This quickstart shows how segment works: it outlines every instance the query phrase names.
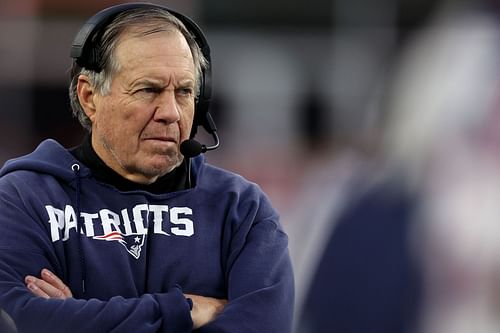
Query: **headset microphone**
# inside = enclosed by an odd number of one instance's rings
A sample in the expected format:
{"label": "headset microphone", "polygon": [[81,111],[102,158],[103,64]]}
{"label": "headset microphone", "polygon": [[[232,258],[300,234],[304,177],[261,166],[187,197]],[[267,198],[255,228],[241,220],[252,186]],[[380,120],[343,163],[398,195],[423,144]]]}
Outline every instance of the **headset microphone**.
{"label": "headset microphone", "polygon": [[182,142],[180,146],[180,150],[181,154],[188,158],[194,157],[200,155],[203,149],[203,145],[199,142],[193,139],[189,139]]}
{"label": "headset microphone", "polygon": [[[180,151],[185,157],[190,158],[197,156],[201,153],[205,153],[207,151],[216,149],[219,147],[220,141],[219,137],[217,133],[217,128],[213,119],[210,113],[206,111],[205,116],[204,127],[207,132],[211,134],[215,142],[213,146],[207,146],[191,138],[195,135],[192,134],[190,139],[182,142],[180,146]],[[193,131],[196,131],[196,127],[193,127]]]}
{"label": "headset microphone", "polygon": [[193,139],[189,139],[182,142],[180,146],[180,151],[186,158],[190,158],[195,157],[202,153],[205,153],[206,151],[213,150],[219,147],[219,138],[216,131],[212,131],[211,133],[215,141],[215,144],[211,146],[207,146]]}

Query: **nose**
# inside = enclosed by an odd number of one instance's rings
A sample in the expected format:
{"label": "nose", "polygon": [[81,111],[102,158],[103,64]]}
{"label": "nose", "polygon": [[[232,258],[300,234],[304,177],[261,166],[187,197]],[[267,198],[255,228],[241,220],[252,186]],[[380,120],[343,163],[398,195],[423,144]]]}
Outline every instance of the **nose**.
{"label": "nose", "polygon": [[154,120],[167,123],[174,123],[180,120],[180,109],[178,104],[176,98],[174,91],[169,89],[170,90],[166,90],[159,96],[154,115]]}

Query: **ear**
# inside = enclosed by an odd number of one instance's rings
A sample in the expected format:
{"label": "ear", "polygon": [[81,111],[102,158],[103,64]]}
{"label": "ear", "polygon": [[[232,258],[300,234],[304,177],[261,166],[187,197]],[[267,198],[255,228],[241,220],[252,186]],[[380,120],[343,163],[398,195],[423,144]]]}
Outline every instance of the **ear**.
{"label": "ear", "polygon": [[93,124],[96,111],[95,98],[96,97],[95,88],[91,84],[88,76],[84,75],[80,75],[78,78],[77,89],[78,98],[81,105],[84,111],[87,116]]}

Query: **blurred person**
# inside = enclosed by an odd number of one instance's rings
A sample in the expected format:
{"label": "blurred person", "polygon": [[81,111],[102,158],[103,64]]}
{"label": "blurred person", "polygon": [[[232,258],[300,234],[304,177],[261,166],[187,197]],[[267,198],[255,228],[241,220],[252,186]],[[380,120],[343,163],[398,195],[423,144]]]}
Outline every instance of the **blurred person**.
{"label": "blurred person", "polygon": [[[358,153],[347,161],[348,156],[338,157],[343,160],[333,166],[338,181],[330,183],[329,193],[334,195],[332,200],[323,200],[323,204],[331,206],[329,213],[325,218],[322,233],[318,233],[315,239],[316,253],[309,260],[314,262],[309,267],[310,271],[306,282],[301,284],[305,291],[297,291],[299,299],[295,333],[329,332],[410,332],[416,324],[419,312],[421,279],[417,265],[409,245],[416,203],[416,197],[402,185],[402,181],[395,175],[390,179],[381,166]],[[343,179],[338,175],[343,172]]]}
{"label": "blurred person", "polygon": [[339,332],[420,332],[425,333],[500,332],[500,322],[498,318],[500,267],[497,257],[500,253],[499,202],[500,197],[499,122],[500,81],[498,8],[487,3],[445,2],[425,28],[418,33],[401,55],[386,91],[388,116],[383,128],[380,155],[371,172],[365,169],[352,185],[356,190],[340,213],[331,215],[332,231],[320,252],[321,257],[315,270],[299,317],[296,331],[302,333],[324,331]]}
{"label": "blurred person", "polygon": [[[185,16],[160,6],[148,4],[126,4],[108,8],[89,19],[77,35],[72,47],[73,66],[71,74],[70,96],[73,112],[89,133],[80,146],[68,150],[51,139],[42,142],[31,154],[8,161],[0,171],[0,305],[13,318],[20,332],[268,332],[282,333],[291,331],[294,293],[292,269],[288,252],[287,237],[280,224],[278,214],[260,188],[242,177],[208,164],[200,153],[218,146],[218,138],[208,110],[210,87],[209,48],[199,27]],[[207,148],[193,139],[199,124],[212,133],[216,144]]]}
{"label": "blurred person", "polygon": [[425,333],[500,332],[500,322],[498,318],[500,268],[498,257],[500,253],[499,203],[500,197],[499,123],[500,107],[500,26],[498,22],[499,7],[493,2],[462,3],[460,7],[448,2],[428,28],[419,35],[406,55],[402,70],[395,83],[392,108],[401,111],[392,117],[391,132],[388,136],[388,146],[394,160],[398,160],[406,172],[408,184],[419,191],[419,206],[414,218],[413,245],[422,273],[422,302],[417,331]]}

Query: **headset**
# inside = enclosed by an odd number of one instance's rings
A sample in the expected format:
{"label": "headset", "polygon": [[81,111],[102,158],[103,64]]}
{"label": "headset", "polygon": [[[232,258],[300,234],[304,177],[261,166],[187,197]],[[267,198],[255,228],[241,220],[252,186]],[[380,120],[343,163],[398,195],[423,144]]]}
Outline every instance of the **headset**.
{"label": "headset", "polygon": [[[211,64],[210,48],[206,39],[201,29],[193,20],[186,16],[170,9],[164,6],[148,3],[127,3],[109,7],[99,12],[86,21],[75,37],[72,44],[70,54],[78,66],[90,70],[98,72],[102,71],[101,59],[98,46],[102,35],[107,25],[119,14],[126,11],[136,9],[158,9],[166,11],[178,19],[184,24],[186,28],[194,37],[208,63],[207,69],[202,70],[201,74],[200,91],[195,103],[195,113],[190,138],[181,144],[181,153],[187,157],[193,157],[210,150],[218,148],[220,142],[214,120],[209,112],[210,101],[212,93]],[[204,145],[193,139],[200,124],[214,138],[215,144],[211,146]]]}

